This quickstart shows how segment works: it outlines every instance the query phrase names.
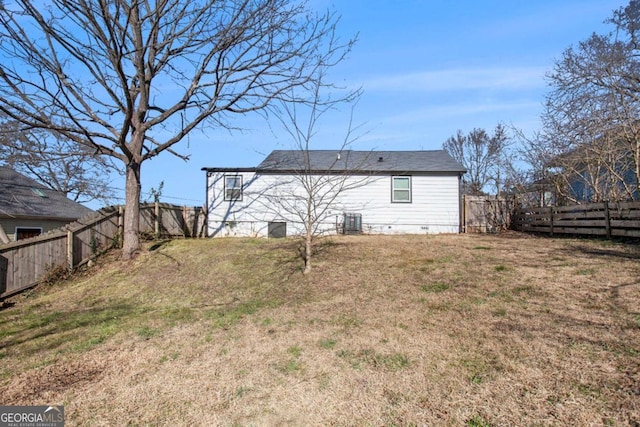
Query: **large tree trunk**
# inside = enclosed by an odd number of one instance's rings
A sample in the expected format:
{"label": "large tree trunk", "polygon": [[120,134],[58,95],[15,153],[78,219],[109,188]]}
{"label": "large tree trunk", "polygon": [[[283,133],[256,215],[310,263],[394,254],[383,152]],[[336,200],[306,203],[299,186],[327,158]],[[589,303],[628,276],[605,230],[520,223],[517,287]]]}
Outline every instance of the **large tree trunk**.
{"label": "large tree trunk", "polygon": [[140,245],[139,239],[140,207],[140,198],[141,188],[140,173],[141,165],[135,162],[131,162],[127,165],[126,176],[126,185],[125,189],[126,195],[125,203],[124,224],[123,259],[127,260],[132,258],[138,250]]}

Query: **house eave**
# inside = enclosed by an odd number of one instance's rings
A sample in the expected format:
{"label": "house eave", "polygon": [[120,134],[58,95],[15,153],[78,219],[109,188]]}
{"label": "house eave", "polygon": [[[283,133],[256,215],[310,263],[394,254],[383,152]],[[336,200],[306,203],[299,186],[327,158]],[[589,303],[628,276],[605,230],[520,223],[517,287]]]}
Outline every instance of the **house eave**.
{"label": "house eave", "polygon": [[72,222],[76,221],[82,217],[63,217],[47,216],[25,215],[16,214],[14,215],[5,213],[0,215],[0,219],[23,220],[47,221]]}
{"label": "house eave", "polygon": [[284,169],[256,169],[255,173],[275,175],[298,175],[303,174],[326,175],[357,175],[374,176],[397,175],[414,175],[437,176],[456,176],[464,174],[464,171],[427,171],[405,170],[324,170],[320,169],[314,170]]}
{"label": "house eave", "polygon": [[230,172],[228,173],[237,172],[256,172],[257,168],[253,167],[202,167],[201,170],[207,172],[218,173],[223,172],[221,173]]}
{"label": "house eave", "polygon": [[460,176],[467,172],[458,170],[444,171],[412,170],[337,170],[315,169],[310,170],[296,169],[278,169],[250,167],[204,167],[200,169],[209,173],[255,173],[267,175],[298,175],[303,174],[326,175],[358,175],[373,176],[396,175],[410,175],[449,176],[453,175]]}

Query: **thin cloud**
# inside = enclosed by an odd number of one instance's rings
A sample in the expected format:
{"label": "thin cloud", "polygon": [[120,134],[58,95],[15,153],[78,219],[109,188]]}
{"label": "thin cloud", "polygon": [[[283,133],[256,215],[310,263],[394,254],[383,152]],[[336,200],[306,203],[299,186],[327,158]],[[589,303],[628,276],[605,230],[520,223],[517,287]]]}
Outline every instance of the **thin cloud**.
{"label": "thin cloud", "polygon": [[446,119],[457,117],[474,116],[481,114],[500,112],[508,112],[510,116],[518,112],[522,112],[539,111],[541,106],[540,102],[526,101],[521,102],[500,102],[460,104],[433,106],[407,111],[403,113],[392,116],[387,119],[388,123],[399,124],[418,123],[425,120]]}
{"label": "thin cloud", "polygon": [[[599,32],[611,30],[610,26],[604,22],[605,18],[611,16],[614,9],[618,8],[621,4],[616,0],[580,0],[575,1],[551,2],[543,4],[538,4],[531,2],[526,5],[520,5],[522,12],[505,19],[505,17],[498,17],[494,20],[478,25],[479,33],[497,40],[509,37],[525,37],[531,39],[533,34],[537,40],[550,37],[558,41],[567,39],[567,44],[559,43],[558,47],[563,50],[576,41],[584,39],[590,36],[592,32]],[[574,29],[568,33],[567,29]],[[570,39],[578,36],[574,41]]]}
{"label": "thin cloud", "polygon": [[516,90],[538,88],[545,87],[544,77],[547,67],[492,67],[488,68],[456,68],[444,70],[417,72],[390,76],[376,77],[366,80],[363,84],[364,91],[410,91],[433,92],[492,89],[497,90]]}
{"label": "thin cloud", "polygon": [[415,108],[411,108],[392,114],[374,117],[368,124],[368,132],[354,142],[351,149],[394,149],[405,150],[440,149],[443,142],[459,129],[467,131],[477,127],[490,130],[500,123],[514,126],[528,133],[540,127],[537,119],[541,106],[539,102],[526,100],[519,100],[511,102],[501,102],[497,100],[478,103],[455,103],[439,105],[432,105]]}

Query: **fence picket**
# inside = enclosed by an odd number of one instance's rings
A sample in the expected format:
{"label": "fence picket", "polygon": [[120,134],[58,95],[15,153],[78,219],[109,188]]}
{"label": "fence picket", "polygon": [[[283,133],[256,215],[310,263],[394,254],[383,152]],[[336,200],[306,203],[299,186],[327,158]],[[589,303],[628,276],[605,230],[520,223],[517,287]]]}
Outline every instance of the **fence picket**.
{"label": "fence picket", "polygon": [[558,234],[601,235],[610,238],[614,236],[640,237],[640,201],[633,202],[597,203],[558,207],[524,208],[516,209],[512,216],[512,229],[522,231],[548,233],[552,235]]}
{"label": "fence picket", "polygon": [[[0,245],[0,299],[4,299],[37,285],[50,270],[60,266],[72,269],[88,261],[102,252],[120,244],[123,231],[124,207],[118,206],[103,209],[64,227],[33,238]],[[185,231],[204,229],[204,212],[202,208],[195,207],[187,209],[193,214],[188,217],[195,223],[191,227],[185,219],[185,207],[160,203],[158,204],[143,204],[140,208],[140,232],[144,234],[152,234],[157,237],[197,237]]]}

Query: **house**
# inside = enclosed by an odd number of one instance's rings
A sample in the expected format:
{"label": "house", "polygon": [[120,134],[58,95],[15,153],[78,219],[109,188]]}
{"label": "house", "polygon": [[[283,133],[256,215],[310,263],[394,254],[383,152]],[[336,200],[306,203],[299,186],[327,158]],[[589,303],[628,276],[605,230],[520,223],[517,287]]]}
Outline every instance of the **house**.
{"label": "house", "polygon": [[63,194],[48,188],[32,179],[21,174],[6,166],[0,166],[0,244],[36,236],[51,230],[61,227],[94,211],[69,199]]}
{"label": "house", "polygon": [[553,204],[558,205],[596,203],[606,201],[618,201],[639,200],[640,192],[638,178],[637,133],[620,128],[614,128],[591,140],[585,142],[580,140],[576,141],[571,148],[548,159],[544,169],[546,192],[552,195]]}
{"label": "house", "polygon": [[[413,234],[436,233],[458,233],[461,228],[461,177],[466,170],[444,150],[425,151],[277,150],[270,153],[256,168],[202,168],[206,173],[207,236],[238,236],[279,237],[303,233],[305,212],[313,212],[317,218],[316,231],[327,233],[398,233]],[[313,193],[313,206],[307,205],[309,193]]]}

